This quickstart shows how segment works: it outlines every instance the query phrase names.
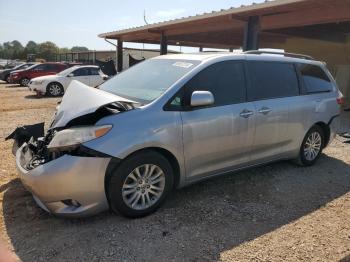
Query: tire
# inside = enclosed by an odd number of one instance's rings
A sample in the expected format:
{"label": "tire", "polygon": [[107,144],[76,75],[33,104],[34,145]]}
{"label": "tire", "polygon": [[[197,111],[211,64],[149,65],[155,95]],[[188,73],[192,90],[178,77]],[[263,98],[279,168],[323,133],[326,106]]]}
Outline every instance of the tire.
{"label": "tire", "polygon": [[8,83],[9,85],[10,81],[10,74],[9,74],[5,76],[5,80],[7,84]]}
{"label": "tire", "polygon": [[30,80],[27,78],[22,78],[20,81],[20,85],[24,87],[28,86]]}
{"label": "tire", "polygon": [[64,94],[64,90],[63,86],[60,83],[54,82],[52,83],[51,83],[47,85],[46,94],[50,96],[56,97],[61,96]]}
{"label": "tire", "polygon": [[[173,187],[173,171],[171,166],[167,159],[162,155],[153,151],[145,151],[133,155],[124,160],[118,167],[111,171],[109,179],[107,183],[107,193],[111,208],[113,212],[118,213],[131,218],[137,218],[146,216],[156,211],[163,202]],[[138,176],[137,169],[139,173],[142,176]],[[153,192],[158,193],[157,196]]]}
{"label": "tire", "polygon": [[[297,164],[303,166],[309,166],[313,165],[317,161],[321,154],[325,144],[324,132],[322,128],[320,126],[316,125],[315,125],[308,131],[303,140],[302,144],[300,148],[299,155],[296,161]],[[311,147],[313,150],[309,149]]]}

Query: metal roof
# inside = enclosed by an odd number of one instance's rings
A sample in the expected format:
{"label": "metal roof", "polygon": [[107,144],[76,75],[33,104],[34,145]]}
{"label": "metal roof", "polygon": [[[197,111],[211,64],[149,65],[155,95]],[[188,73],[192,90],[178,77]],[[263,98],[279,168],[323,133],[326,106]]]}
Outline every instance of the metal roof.
{"label": "metal roof", "polygon": [[239,7],[232,7],[228,9],[222,9],[219,11],[213,11],[209,13],[198,14],[193,16],[184,17],[176,19],[164,21],[136,27],[108,32],[97,35],[102,38],[116,37],[116,36],[134,32],[144,30],[156,29],[162,27],[179,24],[186,22],[196,21],[208,18],[212,18],[220,16],[235,14],[242,14],[244,13],[262,9],[269,9],[274,7],[308,1],[309,0],[274,0],[272,1],[266,0],[262,3],[253,3],[250,5],[242,5]]}

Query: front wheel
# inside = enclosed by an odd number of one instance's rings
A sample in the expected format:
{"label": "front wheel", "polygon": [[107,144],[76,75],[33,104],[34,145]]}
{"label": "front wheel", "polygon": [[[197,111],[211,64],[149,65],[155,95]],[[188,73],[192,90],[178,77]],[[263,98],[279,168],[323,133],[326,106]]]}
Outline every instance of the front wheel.
{"label": "front wheel", "polygon": [[47,87],[47,92],[46,90],[47,95],[55,97],[60,96],[62,96],[64,94],[64,90],[62,85],[59,83],[50,83]]}
{"label": "front wheel", "polygon": [[135,218],[145,216],[154,212],[163,202],[173,186],[173,171],[171,166],[166,158],[157,152],[149,151],[135,154],[122,162],[116,169],[112,171],[107,187],[108,187],[108,194],[111,208],[114,212],[118,212],[125,216]]}
{"label": "front wheel", "polygon": [[297,161],[298,164],[304,166],[310,166],[314,164],[317,160],[322,152],[323,149],[325,144],[324,137],[324,133],[322,129],[322,128],[317,125],[315,125],[309,130],[304,139],[302,143]]}

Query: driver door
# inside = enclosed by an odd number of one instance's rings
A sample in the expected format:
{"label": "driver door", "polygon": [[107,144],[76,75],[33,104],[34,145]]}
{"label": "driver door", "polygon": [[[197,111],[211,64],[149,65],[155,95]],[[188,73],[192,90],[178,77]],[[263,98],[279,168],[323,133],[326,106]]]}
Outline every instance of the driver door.
{"label": "driver door", "polygon": [[[252,145],[254,132],[254,116],[253,118],[254,107],[253,103],[246,102],[246,83],[244,69],[244,63],[239,61],[225,61],[211,65],[200,72],[187,83],[184,87],[184,109],[181,113],[183,125],[183,138],[186,172],[189,179],[196,177],[206,176],[227,171],[248,161],[249,161],[249,153]],[[191,96],[194,91],[210,91],[214,97],[214,104],[204,107],[189,107]]]}

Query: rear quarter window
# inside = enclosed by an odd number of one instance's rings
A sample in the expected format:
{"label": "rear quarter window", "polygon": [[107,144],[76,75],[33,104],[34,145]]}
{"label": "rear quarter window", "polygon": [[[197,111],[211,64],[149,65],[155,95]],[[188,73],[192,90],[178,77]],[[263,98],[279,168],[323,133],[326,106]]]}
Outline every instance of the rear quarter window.
{"label": "rear quarter window", "polygon": [[311,93],[330,92],[333,88],[332,82],[331,81],[323,69],[318,66],[314,65],[306,64],[298,64],[298,69],[299,69],[304,88],[306,93]]}

